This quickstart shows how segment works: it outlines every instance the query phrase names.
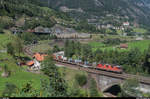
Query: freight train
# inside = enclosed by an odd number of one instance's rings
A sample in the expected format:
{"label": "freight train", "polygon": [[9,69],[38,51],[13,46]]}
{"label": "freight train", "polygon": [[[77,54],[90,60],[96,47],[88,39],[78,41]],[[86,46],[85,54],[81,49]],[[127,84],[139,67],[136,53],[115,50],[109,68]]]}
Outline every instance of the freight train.
{"label": "freight train", "polygon": [[77,65],[81,67],[84,67],[92,69],[101,70],[110,72],[119,73],[123,73],[123,71],[122,67],[117,65],[103,64],[96,64],[96,66],[92,66],[92,64],[87,61],[83,62],[81,62],[83,61],[79,59],[77,60],[73,60],[72,58],[68,58],[61,55],[57,55],[53,54],[53,58],[56,62],[57,61],[64,63],[75,65]]}

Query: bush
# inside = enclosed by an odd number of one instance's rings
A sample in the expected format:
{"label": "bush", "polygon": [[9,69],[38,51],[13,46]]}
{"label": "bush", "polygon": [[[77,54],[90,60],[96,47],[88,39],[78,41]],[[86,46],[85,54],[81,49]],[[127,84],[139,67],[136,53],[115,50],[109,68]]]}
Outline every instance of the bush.
{"label": "bush", "polygon": [[97,88],[96,81],[92,78],[90,81],[90,97],[99,97],[100,95]]}
{"label": "bush", "polygon": [[17,89],[16,85],[15,85],[11,83],[9,83],[7,82],[5,86],[5,88],[2,94],[3,97],[9,97],[14,93],[16,93],[16,89]]}
{"label": "bush", "polygon": [[14,56],[15,52],[14,54],[14,48],[12,44],[13,43],[8,43],[7,46],[7,53]]}
{"label": "bush", "polygon": [[119,38],[110,38],[106,39],[103,43],[109,45],[117,45],[121,43],[125,43],[126,41],[125,40],[123,41]]}
{"label": "bush", "polygon": [[0,34],[3,34],[3,30],[4,29],[0,28]]}
{"label": "bush", "polygon": [[12,26],[14,25],[13,20],[11,17],[5,16],[0,16],[0,28],[2,28],[3,30],[3,28],[7,29]]}
{"label": "bush", "polygon": [[104,38],[104,36],[102,35],[100,35],[100,38]]}
{"label": "bush", "polygon": [[34,43],[32,42],[37,41],[39,40],[37,35],[36,35],[32,33],[26,32],[21,34],[21,39],[25,41],[23,42],[26,44]]}
{"label": "bush", "polygon": [[75,78],[76,80],[79,85],[82,86],[86,84],[87,82],[87,77],[85,75],[77,74],[76,73]]}
{"label": "bush", "polygon": [[52,49],[53,53],[61,51],[60,50],[60,48],[56,45],[54,45],[53,50]]}

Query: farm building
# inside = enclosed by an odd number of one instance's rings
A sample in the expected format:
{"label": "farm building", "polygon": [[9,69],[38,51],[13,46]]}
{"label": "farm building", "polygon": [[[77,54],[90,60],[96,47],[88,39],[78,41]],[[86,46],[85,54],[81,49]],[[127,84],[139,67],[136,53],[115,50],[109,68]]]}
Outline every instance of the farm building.
{"label": "farm building", "polygon": [[45,28],[41,26],[38,27],[37,26],[34,30],[34,33],[37,34],[51,34],[52,33],[50,28]]}
{"label": "farm building", "polygon": [[127,49],[128,48],[128,44],[120,44],[120,48],[123,49]]}
{"label": "farm building", "polygon": [[16,27],[13,27],[9,29],[13,34],[20,33],[24,32]]}
{"label": "farm building", "polygon": [[52,54],[56,56],[56,57],[60,56],[62,59],[64,56],[64,51],[62,51]]}
{"label": "farm building", "polygon": [[31,33],[35,32],[34,29],[29,29],[25,32],[31,32]]}
{"label": "farm building", "polygon": [[72,34],[77,32],[72,28],[67,28],[60,25],[55,25],[55,26],[51,28],[53,34],[58,34],[56,35],[63,34]]}
{"label": "farm building", "polygon": [[123,22],[123,26],[129,26],[131,24],[128,22]]}

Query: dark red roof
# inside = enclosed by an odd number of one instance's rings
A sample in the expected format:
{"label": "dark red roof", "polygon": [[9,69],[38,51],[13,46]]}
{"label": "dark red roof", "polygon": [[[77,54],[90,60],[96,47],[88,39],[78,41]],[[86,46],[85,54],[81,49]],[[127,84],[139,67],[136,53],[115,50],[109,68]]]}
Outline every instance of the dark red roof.
{"label": "dark red roof", "polygon": [[120,44],[120,48],[128,48],[128,44]]}

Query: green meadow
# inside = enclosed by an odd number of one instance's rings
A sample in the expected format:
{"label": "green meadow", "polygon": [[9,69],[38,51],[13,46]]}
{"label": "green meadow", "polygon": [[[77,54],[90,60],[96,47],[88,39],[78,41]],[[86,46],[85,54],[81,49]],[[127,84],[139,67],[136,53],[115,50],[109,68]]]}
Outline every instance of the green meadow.
{"label": "green meadow", "polygon": [[5,34],[0,34],[0,50],[5,48],[8,42],[10,42],[9,35]]}
{"label": "green meadow", "polygon": [[[7,58],[8,60],[9,61],[0,62],[0,66],[2,69],[2,71],[0,71],[0,86],[1,84],[0,89],[0,95],[1,97],[1,92],[3,91],[5,87],[5,83],[7,82],[15,84],[16,86],[20,88],[22,86],[28,82],[31,81],[33,82],[33,87],[39,89],[40,87],[40,79],[43,78],[47,78],[47,76],[38,74],[36,74],[29,72],[25,71],[23,68],[16,65],[16,62],[12,57],[5,53],[6,54],[1,54],[0,52],[0,59],[4,59]],[[2,74],[4,70],[3,67],[4,69],[4,65],[7,65],[8,66],[8,70],[12,72],[11,73],[10,77],[6,78],[5,77],[1,77],[1,73]]]}
{"label": "green meadow", "polygon": [[93,52],[94,51],[98,50],[96,49],[108,50],[112,50],[116,49],[120,51],[128,51],[132,49],[133,48],[139,48],[139,50],[143,52],[144,50],[148,49],[148,48],[150,44],[150,40],[144,40],[140,41],[134,41],[126,43],[128,44],[128,49],[124,49],[116,48],[117,46],[121,46],[119,45],[112,45],[108,46],[105,44],[101,42],[91,42],[87,43],[92,47]]}
{"label": "green meadow", "polygon": [[[35,73],[28,72],[22,68],[26,68],[26,66],[22,67],[17,66],[16,63],[17,62],[13,57],[8,54],[4,52],[5,53],[0,52],[0,60],[7,59],[9,60],[4,61],[0,61],[0,68],[2,68],[2,71],[0,71],[0,98],[3,90],[4,90],[6,82],[12,83],[16,85],[16,86],[20,88],[22,86],[28,82],[31,81],[33,82],[33,87],[39,89],[40,87],[40,79],[43,78],[47,78],[47,76],[38,74],[33,74]],[[5,49],[6,49],[6,48],[5,44],[6,46],[8,42],[11,42],[10,35],[6,34],[0,34],[0,50]],[[1,76],[1,75],[4,71],[4,66],[6,65],[8,66],[8,70],[12,72],[11,73],[10,77],[6,78]]]}
{"label": "green meadow", "polygon": [[128,43],[129,49],[129,50],[133,48],[139,48],[142,52],[147,49],[148,49],[148,48],[150,44],[150,40],[144,40],[142,41],[136,41]]}
{"label": "green meadow", "polygon": [[148,31],[146,29],[142,28],[133,28],[133,32],[146,33]]}

